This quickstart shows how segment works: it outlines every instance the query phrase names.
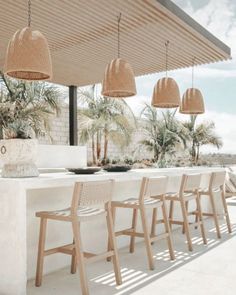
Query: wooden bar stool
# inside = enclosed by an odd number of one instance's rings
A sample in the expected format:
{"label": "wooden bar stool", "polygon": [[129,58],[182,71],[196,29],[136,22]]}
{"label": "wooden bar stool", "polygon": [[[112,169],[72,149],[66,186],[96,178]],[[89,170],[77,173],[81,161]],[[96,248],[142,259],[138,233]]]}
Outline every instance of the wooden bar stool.
{"label": "wooden bar stool", "polygon": [[[138,199],[133,198],[127,199],[123,201],[113,201],[112,204],[113,221],[115,221],[115,216],[116,208],[127,208],[133,210],[132,226],[130,228],[115,232],[115,236],[125,235],[130,236],[130,253],[134,253],[135,237],[144,238],[145,242],[146,250],[148,259],[149,267],[152,271],[154,269],[154,265],[152,249],[151,242],[162,239],[167,239],[171,261],[175,259],[175,255],[173,250],[171,232],[169,227],[168,218],[166,210],[165,199],[165,195],[167,187],[167,177],[156,177],[148,178],[144,177],[142,181],[139,197]],[[162,208],[163,218],[165,226],[165,233],[156,236],[149,233],[147,222],[146,209],[149,208],[158,208],[158,207]],[[141,218],[143,232],[136,232],[137,222],[137,217],[139,211]]]}
{"label": "wooden bar stool", "polygon": [[[40,286],[42,282],[43,267],[44,257],[58,252],[71,255],[72,259],[71,272],[75,273],[77,264],[78,266],[81,284],[82,294],[85,295],[89,294],[85,265],[86,261],[92,262],[109,257],[112,257],[115,272],[116,282],[119,286],[122,282],[119,263],[113,225],[111,207],[111,201],[112,191],[114,180],[109,180],[107,181],[102,181],[80,182],[75,183],[71,206],[72,207],[62,210],[41,212],[37,212],[35,216],[40,217],[40,229],[37,266],[35,286]],[[90,253],[83,252],[80,228],[81,222],[84,222],[96,219],[101,215],[106,216],[110,247],[109,251],[97,255]],[[46,227],[48,219],[70,222],[72,226],[73,236],[73,244],[65,245],[55,248],[45,250],[45,245]]]}
{"label": "wooden bar stool", "polygon": [[[186,235],[188,246],[189,251],[193,250],[192,242],[190,234],[190,225],[199,225],[201,229],[201,233],[204,245],[208,243],[205,235],[205,231],[203,222],[201,206],[199,196],[200,183],[201,179],[201,174],[191,174],[187,175],[183,175],[182,178],[179,193],[168,193],[165,199],[170,201],[169,219],[170,225],[174,224],[183,225],[183,231]],[[174,205],[176,201],[180,203],[183,220],[173,220],[174,209]],[[196,202],[196,210],[188,212],[188,203],[193,200]],[[195,215],[199,217],[193,222],[189,222],[189,215]]]}
{"label": "wooden bar stool", "polygon": [[[227,205],[225,198],[225,184],[226,172],[224,171],[219,171],[217,172],[212,172],[211,175],[208,188],[206,189],[200,190],[200,197],[204,196],[208,196],[210,198],[211,210],[212,208],[212,213],[202,212],[203,216],[213,217],[215,225],[217,236],[219,238],[221,238],[221,235],[218,218],[224,216],[226,220],[228,231],[230,234],[232,232],[229,215]],[[217,194],[215,193],[219,193],[222,201],[224,213],[222,214],[217,213],[214,194]]]}

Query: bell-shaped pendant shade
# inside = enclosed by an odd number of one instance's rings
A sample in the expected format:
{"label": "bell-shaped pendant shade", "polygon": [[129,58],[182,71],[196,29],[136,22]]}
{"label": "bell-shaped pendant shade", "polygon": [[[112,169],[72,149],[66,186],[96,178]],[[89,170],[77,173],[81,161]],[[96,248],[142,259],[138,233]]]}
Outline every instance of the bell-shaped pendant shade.
{"label": "bell-shaped pendant shade", "polygon": [[152,99],[152,106],[159,108],[175,108],[179,106],[180,104],[180,93],[179,88],[177,84],[174,79],[166,77],[161,79],[159,79],[154,88]]}
{"label": "bell-shaped pendant shade", "polygon": [[103,96],[112,97],[127,97],[136,95],[136,89],[134,73],[132,68],[129,63],[125,60],[121,58],[116,58],[111,61],[106,67],[103,81],[102,86],[102,94]]}
{"label": "bell-shaped pendant shade", "polygon": [[188,114],[192,115],[196,114],[201,114],[205,112],[204,102],[202,94],[199,89],[194,88],[191,88],[187,89],[183,96],[182,101],[179,112],[183,114]]}
{"label": "bell-shaped pendant shade", "polygon": [[21,30],[17,31],[9,42],[6,55],[5,66],[4,72],[9,76],[19,79],[30,80],[44,80],[52,78],[52,65],[50,53],[48,44],[46,39],[43,34],[38,31],[32,31],[30,27],[26,27]]}

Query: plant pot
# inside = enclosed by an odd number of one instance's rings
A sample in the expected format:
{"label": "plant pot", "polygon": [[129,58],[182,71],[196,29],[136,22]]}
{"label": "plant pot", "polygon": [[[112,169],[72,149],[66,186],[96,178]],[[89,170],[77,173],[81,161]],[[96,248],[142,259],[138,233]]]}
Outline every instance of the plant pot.
{"label": "plant pot", "polygon": [[38,170],[35,164],[37,158],[38,148],[38,141],[35,139],[7,139],[5,140],[0,140],[0,159],[3,163],[2,174],[1,172],[2,177],[12,178],[17,177],[15,178],[32,177],[37,177],[39,174]]}

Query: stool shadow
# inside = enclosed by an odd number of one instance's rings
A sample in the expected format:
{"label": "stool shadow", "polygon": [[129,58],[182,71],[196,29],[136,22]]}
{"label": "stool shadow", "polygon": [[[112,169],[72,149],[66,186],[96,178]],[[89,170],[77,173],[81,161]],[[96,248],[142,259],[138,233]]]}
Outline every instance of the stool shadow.
{"label": "stool shadow", "polygon": [[[236,224],[232,224],[232,233],[228,235],[227,227],[224,223],[221,226],[222,239],[217,239],[215,229],[212,220],[206,220],[205,224],[208,243],[207,245],[203,245],[201,236],[198,229],[192,229],[191,234],[193,243],[194,251],[192,252],[187,251],[187,245],[181,227],[173,231],[173,238],[176,260],[170,262],[169,253],[165,240],[156,242],[153,246],[153,250],[155,261],[155,270],[149,271],[144,243],[140,240],[136,245],[135,253],[130,254],[127,247],[119,250],[120,261],[123,284],[119,286],[116,286],[115,278],[111,262],[102,261],[93,264],[93,266],[88,265],[87,270],[89,281],[90,294],[103,295],[113,295],[131,294],[138,290],[183,266],[204,254],[221,245],[236,236]],[[56,272],[44,276],[44,284],[39,288],[34,288],[34,280],[28,281],[27,295],[53,295],[64,294],[77,295],[81,293],[78,274],[71,275],[68,267]]]}

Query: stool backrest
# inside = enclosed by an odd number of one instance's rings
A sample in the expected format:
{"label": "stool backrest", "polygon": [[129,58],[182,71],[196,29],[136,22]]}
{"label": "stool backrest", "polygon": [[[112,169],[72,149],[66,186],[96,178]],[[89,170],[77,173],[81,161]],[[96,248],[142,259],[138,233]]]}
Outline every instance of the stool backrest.
{"label": "stool backrest", "polygon": [[226,171],[215,171],[217,172],[212,172],[209,184],[209,190],[213,190],[223,188],[225,183],[226,175]]}
{"label": "stool backrest", "polygon": [[200,188],[201,176],[201,174],[184,174],[182,177],[180,189],[180,195],[184,193],[185,192],[194,192]]}
{"label": "stool backrest", "polygon": [[146,199],[148,198],[160,196],[166,194],[167,190],[168,177],[164,176],[159,176],[161,177],[144,177],[142,181],[139,199],[141,203],[144,199]]}
{"label": "stool backrest", "polygon": [[72,212],[76,213],[77,211],[78,206],[84,206],[103,205],[105,206],[106,204],[111,202],[112,197],[112,193],[114,184],[114,180],[105,180],[103,181],[98,181],[80,182],[76,182],[74,186],[74,190],[71,205],[71,212]]}

